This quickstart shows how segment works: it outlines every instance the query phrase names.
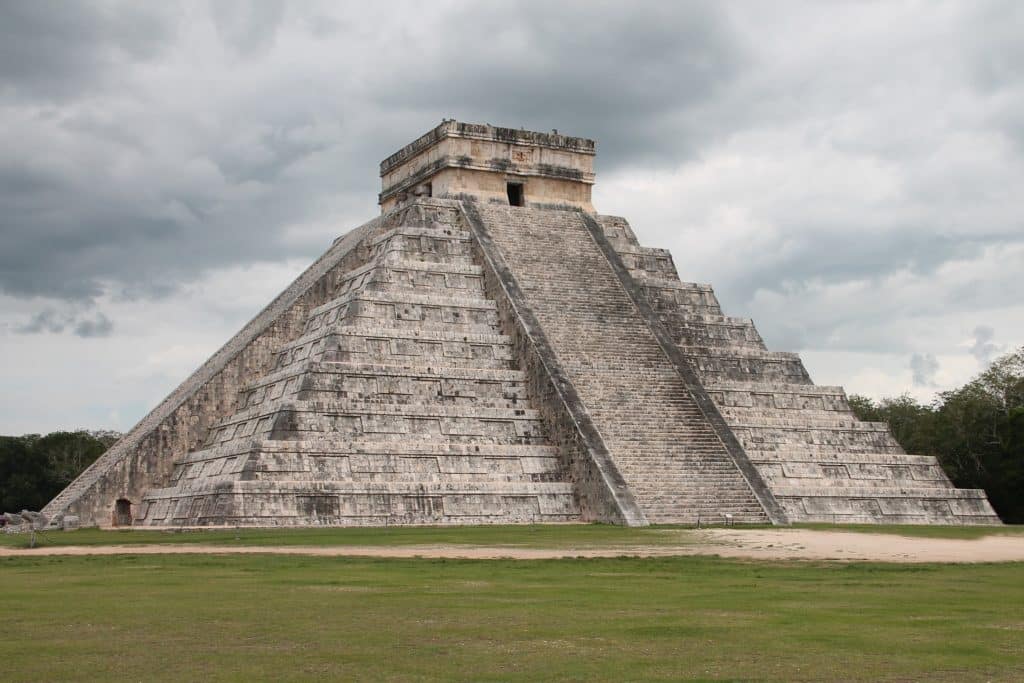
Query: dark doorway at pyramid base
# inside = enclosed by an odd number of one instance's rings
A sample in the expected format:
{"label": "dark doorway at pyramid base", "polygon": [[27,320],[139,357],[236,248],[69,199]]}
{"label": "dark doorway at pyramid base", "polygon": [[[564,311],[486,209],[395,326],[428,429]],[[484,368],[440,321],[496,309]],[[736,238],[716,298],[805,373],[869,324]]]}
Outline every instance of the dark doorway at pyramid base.
{"label": "dark doorway at pyramid base", "polygon": [[131,502],[123,498],[116,500],[113,518],[113,525],[118,527],[123,526],[132,526],[132,520]]}

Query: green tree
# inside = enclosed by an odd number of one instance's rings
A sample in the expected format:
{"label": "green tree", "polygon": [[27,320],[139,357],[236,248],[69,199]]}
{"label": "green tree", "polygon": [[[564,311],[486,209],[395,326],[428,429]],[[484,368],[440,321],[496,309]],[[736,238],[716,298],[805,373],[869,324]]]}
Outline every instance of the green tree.
{"label": "green tree", "polygon": [[1005,521],[1024,522],[1024,428],[1022,424],[1024,409],[1024,346],[1015,352],[999,358],[985,371],[961,388],[940,394],[943,435],[946,445],[940,458],[954,482],[960,485],[984,488],[993,506]]}
{"label": "green tree", "polygon": [[23,509],[39,510],[72,481],[114,443],[119,435],[113,432],[90,432],[82,430],[74,432],[54,432],[44,436],[34,434],[15,437],[7,436],[0,437],[0,511],[18,512]]}
{"label": "green tree", "polygon": [[36,440],[33,447],[38,457],[42,458],[47,464],[51,481],[62,489],[77,477],[85,468],[99,457],[108,448],[105,443],[87,431],[67,432],[52,432]]}
{"label": "green tree", "polygon": [[53,484],[49,477],[49,471],[45,460],[37,456],[33,449],[34,441],[39,438],[36,434],[20,437],[0,437],[0,511],[18,512],[24,509],[38,510],[49,501],[49,493],[53,488]]}
{"label": "green tree", "polygon": [[1015,352],[996,359],[987,369],[965,385],[955,390],[940,393],[932,406],[922,405],[908,395],[876,401],[863,396],[851,395],[849,401],[852,410],[862,420],[888,422],[895,438],[908,453],[934,455],[956,486],[984,489],[997,513],[1007,522],[1024,522],[1024,346]]}
{"label": "green tree", "polygon": [[859,420],[873,422],[884,421],[879,410],[878,405],[870,398],[862,395],[854,394],[848,395],[848,402],[851,409]]}

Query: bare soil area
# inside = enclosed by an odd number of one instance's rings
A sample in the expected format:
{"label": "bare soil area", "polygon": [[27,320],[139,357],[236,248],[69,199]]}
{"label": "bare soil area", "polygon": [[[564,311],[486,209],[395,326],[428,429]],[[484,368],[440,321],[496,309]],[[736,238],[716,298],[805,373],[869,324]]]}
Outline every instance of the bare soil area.
{"label": "bare soil area", "polygon": [[452,544],[389,546],[239,546],[192,544],[77,546],[45,546],[32,549],[0,547],[0,557],[19,557],[61,555],[170,554],[266,554],[398,558],[505,559],[552,559],[578,557],[656,557],[690,555],[716,555],[724,557],[766,560],[799,560],[960,563],[1024,561],[1024,535],[990,535],[975,539],[926,538],[884,534],[858,533],[804,529],[708,529],[704,530],[679,530],[679,544],[647,545],[618,545],[553,548],[541,548]]}

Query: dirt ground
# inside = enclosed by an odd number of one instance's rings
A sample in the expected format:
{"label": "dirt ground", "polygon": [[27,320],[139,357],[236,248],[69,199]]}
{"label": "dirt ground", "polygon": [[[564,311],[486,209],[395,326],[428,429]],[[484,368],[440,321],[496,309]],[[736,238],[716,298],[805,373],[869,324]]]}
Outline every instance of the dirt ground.
{"label": "dirt ground", "polygon": [[972,540],[910,537],[888,534],[838,532],[803,529],[710,529],[679,532],[680,543],[654,546],[610,546],[577,548],[540,548],[462,545],[352,546],[228,546],[181,544],[86,546],[54,546],[31,549],[0,547],[0,557],[15,557],[61,555],[161,554],[276,554],[360,557],[502,559],[548,559],[572,557],[608,557],[623,556],[654,557],[692,555],[716,555],[724,557],[769,560],[806,560],[961,563],[1024,561],[1024,535],[991,535]]}

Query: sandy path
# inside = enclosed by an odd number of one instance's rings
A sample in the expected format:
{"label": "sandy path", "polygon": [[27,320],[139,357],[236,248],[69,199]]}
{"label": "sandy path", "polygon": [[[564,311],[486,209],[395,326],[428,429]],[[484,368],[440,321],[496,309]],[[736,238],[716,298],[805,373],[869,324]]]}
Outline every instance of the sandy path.
{"label": "sandy path", "polygon": [[1024,561],[1024,535],[1001,535],[995,534],[972,540],[898,536],[900,535],[825,531],[801,529],[733,530],[716,529],[695,533],[709,535],[707,547],[722,556],[758,559],[794,559],[879,561],[884,562],[983,562]]}
{"label": "sandy path", "polygon": [[0,547],[0,557],[15,557],[61,555],[168,554],[268,554],[391,558],[546,559],[573,557],[607,557],[626,556],[649,557],[688,555],[719,555],[725,557],[772,560],[818,560],[908,562],[983,562],[1024,561],[1024,535],[992,535],[973,540],[904,537],[895,535],[791,529],[744,530],[710,529],[678,532],[680,544],[584,547],[580,548],[540,548],[457,545],[361,546],[229,546],[190,544],[84,546],[53,546],[27,549]]}

